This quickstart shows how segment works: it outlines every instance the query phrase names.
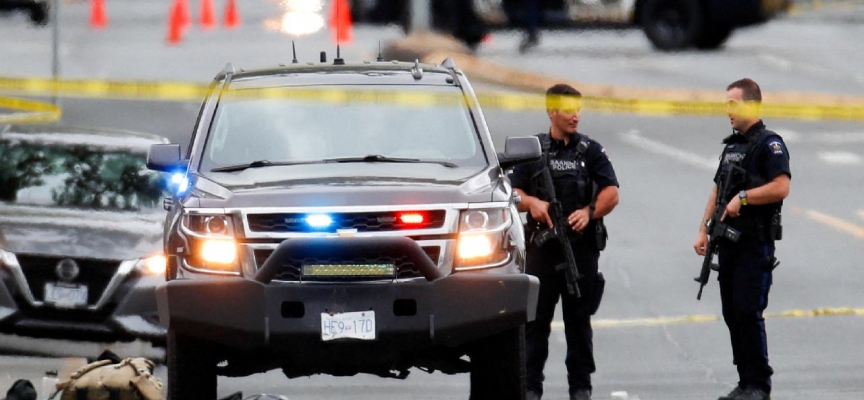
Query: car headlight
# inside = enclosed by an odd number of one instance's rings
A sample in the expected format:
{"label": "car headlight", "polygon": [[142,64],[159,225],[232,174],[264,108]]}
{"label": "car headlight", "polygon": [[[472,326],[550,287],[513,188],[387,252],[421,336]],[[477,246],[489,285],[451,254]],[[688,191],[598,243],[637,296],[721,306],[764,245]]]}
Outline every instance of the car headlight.
{"label": "car headlight", "polygon": [[167,258],[163,255],[159,254],[140,260],[137,265],[138,269],[147,275],[156,276],[164,275],[167,268]]}
{"label": "car headlight", "polygon": [[493,267],[497,266],[508,259],[510,251],[507,247],[506,239],[511,223],[509,209],[502,208],[486,209],[466,210],[461,213],[459,223],[459,234],[457,242],[455,269],[473,269]]}
{"label": "car headlight", "polygon": [[195,235],[205,237],[215,237],[219,238],[234,237],[234,228],[232,219],[230,215],[220,214],[187,214],[183,216],[182,225],[187,231]]}
{"label": "car headlight", "polygon": [[208,263],[223,265],[232,264],[234,263],[237,257],[236,244],[234,240],[218,239],[208,239],[203,241],[200,247],[199,252],[201,259]]}
{"label": "car headlight", "polygon": [[221,214],[185,214],[182,220],[182,227],[189,240],[191,253],[186,262],[192,267],[218,273],[234,272],[238,271],[238,256],[237,245],[234,239],[234,224],[231,215]]}

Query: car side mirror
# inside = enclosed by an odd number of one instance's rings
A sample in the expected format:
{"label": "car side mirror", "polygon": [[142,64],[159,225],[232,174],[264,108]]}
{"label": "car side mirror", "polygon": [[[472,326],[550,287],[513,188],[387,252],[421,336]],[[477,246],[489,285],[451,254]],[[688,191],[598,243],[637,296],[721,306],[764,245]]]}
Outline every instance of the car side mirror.
{"label": "car side mirror", "polygon": [[537,161],[542,157],[541,147],[538,138],[534,136],[521,136],[519,137],[508,137],[505,142],[505,149],[503,153],[498,153],[497,156],[501,168],[505,170],[522,163]]}
{"label": "car side mirror", "polygon": [[147,168],[152,170],[166,172],[175,172],[179,168],[186,169],[186,161],[181,159],[179,144],[152,144],[149,150],[146,163]]}

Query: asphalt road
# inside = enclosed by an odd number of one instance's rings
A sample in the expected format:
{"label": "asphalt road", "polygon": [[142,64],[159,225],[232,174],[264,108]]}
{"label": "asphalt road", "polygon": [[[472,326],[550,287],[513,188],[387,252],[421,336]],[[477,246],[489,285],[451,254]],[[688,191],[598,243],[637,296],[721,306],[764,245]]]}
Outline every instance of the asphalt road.
{"label": "asphalt road", "polygon": [[[632,399],[712,399],[731,390],[736,380],[725,326],[721,320],[717,281],[711,280],[700,303],[695,300],[698,285],[693,281],[702,260],[691,250],[723,138],[730,130],[725,117],[647,117],[584,111],[580,129],[605,145],[621,181],[621,204],[607,220],[611,238],[600,264],[608,279],[605,300],[595,320],[595,348],[598,370],[594,377],[596,399],[610,398],[611,392],[626,391]],[[785,311],[864,306],[860,295],[864,280],[861,264],[864,235],[864,190],[864,126],[859,122],[767,120],[767,125],[785,136],[792,159],[792,191],[784,207],[784,239],[776,246],[782,265],[776,270],[767,313],[769,352],[775,370],[773,399],[864,399],[864,349],[859,340],[864,334],[863,315],[821,315]],[[860,49],[860,26],[817,21],[798,29],[780,22],[761,45],[770,54],[782,53],[792,60],[792,69],[782,77],[784,90],[800,86],[818,90],[820,83],[836,81],[831,68],[841,71],[840,83],[820,87],[844,93],[864,94],[858,72],[862,53],[850,53],[850,49]],[[219,380],[220,396],[241,390],[247,394],[269,392],[295,399],[465,399],[468,392],[468,375],[450,376],[414,371],[404,382],[370,377],[335,378],[324,376],[288,380],[275,370],[267,374]],[[153,132],[185,144],[199,104],[63,99],[64,124],[116,127]],[[617,65],[631,65],[625,72],[628,83],[654,87],[659,82],[678,82],[683,55],[660,55],[640,50],[622,54],[602,47],[628,39],[616,33],[592,33],[589,56],[599,72]],[[718,87],[720,97],[724,84],[754,72],[753,66],[740,60],[743,44],[733,41],[725,52],[685,55],[692,68],[710,68],[712,73],[687,73],[686,84],[696,87]],[[83,359],[0,356],[0,388],[7,388],[15,378],[40,379],[46,369],[70,370]],[[499,147],[506,136],[532,134],[548,128],[543,112],[509,112],[487,109],[485,113]],[[558,322],[553,329],[545,399],[566,399],[565,343],[562,326]],[[810,49],[801,46],[809,38],[825,31],[837,32],[819,44],[836,62],[823,68],[804,68]],[[100,348],[51,341],[42,348],[93,357]],[[502,62],[519,64],[527,61],[491,54]],[[129,345],[121,350],[133,353],[142,348]],[[715,59],[725,63],[722,69],[713,67]],[[159,367],[158,375],[165,380],[165,367]],[[500,89],[480,85],[480,91]],[[721,61],[739,56],[739,62]]]}

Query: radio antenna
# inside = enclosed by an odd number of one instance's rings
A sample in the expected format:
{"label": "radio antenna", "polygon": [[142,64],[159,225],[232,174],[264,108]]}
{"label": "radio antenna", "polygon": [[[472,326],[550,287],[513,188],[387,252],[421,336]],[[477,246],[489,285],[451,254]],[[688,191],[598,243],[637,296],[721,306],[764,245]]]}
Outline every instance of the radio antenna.
{"label": "radio antenna", "polygon": [[292,40],[292,49],[293,57],[292,64],[298,64],[297,54],[296,52],[296,48],[294,40]]}
{"label": "radio antenna", "polygon": [[342,26],[340,19],[342,16],[341,12],[342,12],[340,5],[341,1],[336,0],[334,3],[336,19],[336,34],[337,50],[336,57],[334,60],[334,65],[345,65],[344,61],[341,57],[340,41],[341,37],[341,30]]}

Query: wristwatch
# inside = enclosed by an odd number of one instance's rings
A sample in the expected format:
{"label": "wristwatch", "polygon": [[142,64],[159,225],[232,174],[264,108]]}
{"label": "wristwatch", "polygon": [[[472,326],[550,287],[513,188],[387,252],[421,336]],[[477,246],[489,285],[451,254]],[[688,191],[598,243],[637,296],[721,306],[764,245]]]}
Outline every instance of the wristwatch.
{"label": "wristwatch", "polygon": [[741,204],[745,206],[748,205],[747,197],[747,193],[746,190],[741,190],[738,195],[741,201]]}

